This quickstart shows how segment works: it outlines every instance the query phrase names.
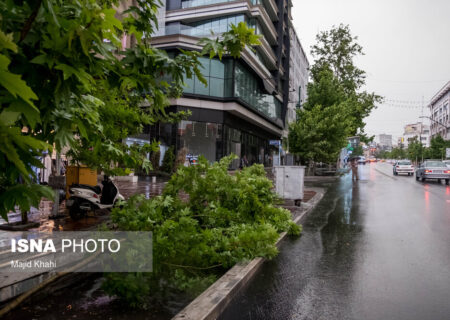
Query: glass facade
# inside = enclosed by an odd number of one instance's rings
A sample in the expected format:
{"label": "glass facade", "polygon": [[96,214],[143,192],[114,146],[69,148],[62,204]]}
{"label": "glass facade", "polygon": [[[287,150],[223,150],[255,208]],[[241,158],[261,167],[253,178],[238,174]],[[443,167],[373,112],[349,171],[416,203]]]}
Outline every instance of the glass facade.
{"label": "glass facade", "polygon": [[232,87],[233,80],[232,65],[233,61],[229,60],[222,60],[205,58],[201,57],[199,59],[202,65],[201,72],[208,82],[208,86],[206,86],[194,75],[192,79],[184,78],[185,86],[184,92],[187,93],[202,95],[214,97],[225,98],[232,97],[233,92]]}
{"label": "glass facade", "polygon": [[209,35],[213,32],[216,34],[226,32],[230,30],[232,24],[237,25],[241,22],[245,22],[245,17],[242,13],[241,15],[235,15],[216,18],[212,19],[204,20],[190,24],[188,25],[195,30],[194,34],[190,34],[193,36],[200,36],[198,37]]}
{"label": "glass facade", "polygon": [[185,0],[183,1],[182,2],[182,8],[188,8],[200,6],[215,4],[230,2],[237,1],[235,0]]}
{"label": "glass facade", "polygon": [[180,150],[186,148],[189,157],[193,157],[204,156],[208,161],[213,162],[222,158],[222,124],[191,121],[182,120],[178,125],[178,130],[177,134],[178,138],[177,145],[178,143],[177,149]]}
{"label": "glass facade", "polygon": [[[214,4],[217,4],[237,1],[235,0],[182,0],[182,8],[189,8]],[[265,6],[264,1],[265,0],[250,0],[250,2],[254,5],[260,5]]]}
{"label": "glass facade", "polygon": [[232,24],[237,25],[241,22],[246,22],[249,27],[254,29],[256,34],[264,36],[264,32],[260,24],[256,18],[249,18],[243,14],[234,15],[204,20],[189,24],[169,24],[162,28],[158,29],[155,34],[156,36],[160,36],[176,34],[181,34],[196,37],[206,37],[211,35],[211,32],[218,34],[226,32],[230,30]]}
{"label": "glass facade", "polygon": [[273,95],[265,93],[264,86],[261,79],[248,70],[242,63],[228,59],[221,60],[215,59],[202,58],[199,59],[202,64],[201,70],[208,83],[207,87],[194,75],[192,79],[184,78],[185,86],[184,93],[221,98],[239,98],[252,108],[271,119],[275,120],[281,118],[281,113],[282,103]]}
{"label": "glass facade", "polygon": [[242,159],[245,157],[249,165],[256,164],[262,164],[266,166],[272,166],[271,150],[267,140],[244,131],[225,125],[214,123],[191,121],[182,121],[178,124],[177,137],[177,151],[186,148],[188,158],[197,158],[203,155],[208,161],[212,162],[220,160],[224,156],[234,154],[238,156],[238,159],[234,160],[230,169],[237,169],[241,167]]}
{"label": "glass facade", "polygon": [[239,62],[236,62],[235,73],[235,97],[242,99],[244,101],[260,112],[272,119],[277,119],[281,118],[281,110],[282,106],[280,101],[270,94],[265,93],[260,79],[252,73]]}
{"label": "glass facade", "polygon": [[[255,110],[274,120],[281,118],[281,113],[282,103],[273,95],[265,93],[262,81],[245,67],[242,63],[227,59],[221,61],[217,59],[210,59],[201,57],[200,60],[202,66],[201,70],[208,83],[207,87],[194,75],[192,79],[184,78],[185,86],[184,93],[221,98],[239,98]],[[234,89],[233,86],[233,79],[234,81]],[[235,65],[234,71],[233,64]]]}

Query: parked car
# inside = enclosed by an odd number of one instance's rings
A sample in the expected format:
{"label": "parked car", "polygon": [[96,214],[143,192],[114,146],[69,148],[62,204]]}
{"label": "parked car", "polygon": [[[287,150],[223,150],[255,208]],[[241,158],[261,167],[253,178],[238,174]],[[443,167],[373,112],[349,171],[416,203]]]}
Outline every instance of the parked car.
{"label": "parked car", "polygon": [[416,180],[424,181],[428,179],[437,179],[439,183],[441,180],[445,180],[447,186],[450,182],[450,170],[443,161],[437,160],[426,160],[417,168],[416,173]]}
{"label": "parked car", "polygon": [[403,174],[407,174],[408,176],[412,176],[414,173],[414,167],[411,162],[410,160],[398,160],[400,161],[396,161],[393,166],[393,173],[394,175]]}
{"label": "parked car", "polygon": [[366,162],[366,158],[364,156],[360,156],[362,157],[359,157],[358,162],[358,164],[364,164],[365,166]]}

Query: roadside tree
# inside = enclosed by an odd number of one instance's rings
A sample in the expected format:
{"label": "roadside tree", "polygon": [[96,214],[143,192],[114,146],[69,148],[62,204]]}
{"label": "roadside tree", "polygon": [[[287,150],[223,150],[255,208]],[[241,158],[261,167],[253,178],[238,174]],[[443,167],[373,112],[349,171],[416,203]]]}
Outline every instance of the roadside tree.
{"label": "roadside tree", "polygon": [[348,109],[344,104],[330,106],[325,108],[318,104],[311,109],[298,110],[297,116],[300,120],[292,124],[289,132],[290,150],[305,161],[332,163],[336,160],[342,147],[346,145],[348,135],[349,135],[350,120],[343,110]]}
{"label": "roadside tree", "polygon": [[433,138],[432,138],[430,142],[430,148],[428,149],[428,153],[427,157],[431,159],[445,159],[446,155],[446,148],[450,148],[450,141],[448,141],[444,140],[441,136],[437,136]]}
{"label": "roadside tree", "polygon": [[414,140],[410,141],[410,142],[407,149],[407,155],[408,159],[409,159],[417,164],[418,163],[422,161],[422,160],[425,156],[426,149],[423,145],[418,139],[417,136]]}
{"label": "roadside tree", "polygon": [[[334,163],[341,148],[345,147],[347,136],[360,136],[361,141],[368,143],[373,139],[364,133],[364,120],[375,107],[375,103],[382,101],[380,96],[360,90],[365,83],[365,72],[354,65],[354,58],[362,54],[362,47],[356,42],[357,38],[352,36],[348,26],[341,25],[329,31],[321,32],[316,36],[317,42],[312,48],[312,53],[316,60],[311,69],[312,82],[308,83],[308,97],[303,110],[298,111],[296,123],[291,125],[289,136],[289,145],[290,151],[297,154],[303,163],[309,161]],[[336,125],[334,121],[341,121]]]}

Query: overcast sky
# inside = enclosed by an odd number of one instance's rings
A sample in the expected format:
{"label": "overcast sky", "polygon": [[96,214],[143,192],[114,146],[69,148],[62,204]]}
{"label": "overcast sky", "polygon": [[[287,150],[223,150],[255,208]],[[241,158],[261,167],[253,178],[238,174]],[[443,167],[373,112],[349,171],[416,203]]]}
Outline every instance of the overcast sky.
{"label": "overcast sky", "polygon": [[[366,121],[366,132],[372,135],[383,133],[392,134],[397,137],[402,135],[404,125],[419,121],[422,112],[421,103],[423,95],[426,104],[436,92],[450,80],[450,0],[293,0],[293,21],[303,46],[308,55],[311,65],[313,60],[310,54],[310,48],[315,42],[315,36],[319,31],[328,30],[334,25],[348,24],[354,36],[358,36],[358,42],[363,46],[365,55],[356,60],[356,65],[367,72],[366,90],[373,91],[390,101],[378,107]],[[423,114],[428,116],[429,112],[426,107]],[[400,106],[410,106],[408,109]]]}

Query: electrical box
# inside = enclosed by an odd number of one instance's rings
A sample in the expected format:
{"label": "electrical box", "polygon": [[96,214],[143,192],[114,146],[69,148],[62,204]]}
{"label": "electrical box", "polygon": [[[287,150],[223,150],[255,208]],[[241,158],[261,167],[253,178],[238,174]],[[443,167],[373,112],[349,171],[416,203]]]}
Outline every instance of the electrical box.
{"label": "electrical box", "polygon": [[277,166],[273,167],[274,185],[275,183],[276,192],[281,198],[291,200],[302,200],[304,196],[304,181],[305,167],[301,166]]}

